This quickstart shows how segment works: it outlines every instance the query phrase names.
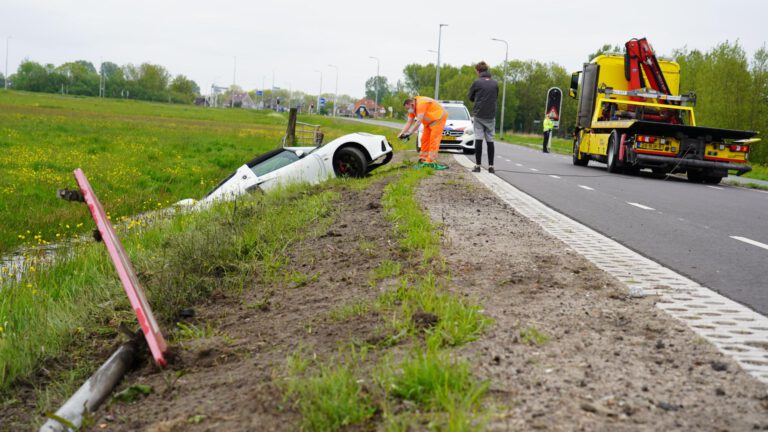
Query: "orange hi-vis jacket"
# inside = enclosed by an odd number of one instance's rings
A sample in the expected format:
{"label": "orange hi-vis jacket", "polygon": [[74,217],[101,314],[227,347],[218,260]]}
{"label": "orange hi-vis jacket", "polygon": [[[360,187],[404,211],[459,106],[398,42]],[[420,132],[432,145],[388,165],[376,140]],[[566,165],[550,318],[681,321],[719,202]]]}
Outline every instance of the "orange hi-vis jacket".
{"label": "orange hi-vis jacket", "polygon": [[447,114],[440,103],[428,97],[416,96],[414,113],[409,113],[409,118],[413,120],[418,115],[423,114],[422,123],[424,127],[422,131],[420,147],[420,161],[428,163],[436,162],[443,133],[444,128],[447,120]]}
{"label": "orange hi-vis jacket", "polygon": [[445,111],[440,103],[431,98],[422,96],[417,96],[414,98],[415,102],[415,112],[409,114],[409,118],[414,119],[417,115],[422,114],[424,115],[422,122],[425,127],[435,125],[438,121],[447,116]]}

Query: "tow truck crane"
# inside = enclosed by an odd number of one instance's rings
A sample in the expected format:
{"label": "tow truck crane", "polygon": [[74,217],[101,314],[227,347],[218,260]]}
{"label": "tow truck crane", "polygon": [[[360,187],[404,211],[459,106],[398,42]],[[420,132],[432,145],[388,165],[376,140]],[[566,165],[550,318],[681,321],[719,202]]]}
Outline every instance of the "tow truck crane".
{"label": "tow truck crane", "polygon": [[680,65],[670,60],[658,59],[647,40],[643,38],[629,40],[625,45],[625,53],[600,55],[584,65],[583,70],[572,74],[569,96],[578,99],[577,121],[574,133],[573,165],[586,166],[591,159],[605,163],[609,172],[637,173],[641,168],[650,168],[655,174],[686,173],[689,181],[717,184],[733,170],[738,176],[751,170],[747,162],[750,146],[760,141],[756,131],[744,131],[696,126],[693,107],[697,96],[692,92],[686,95],[679,95]]}

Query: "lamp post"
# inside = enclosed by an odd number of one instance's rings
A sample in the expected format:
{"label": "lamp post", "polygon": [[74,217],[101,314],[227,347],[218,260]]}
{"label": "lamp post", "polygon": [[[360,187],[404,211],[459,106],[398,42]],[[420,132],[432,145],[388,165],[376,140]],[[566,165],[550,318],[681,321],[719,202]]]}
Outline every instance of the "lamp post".
{"label": "lamp post", "polygon": [[328,66],[334,68],[336,71],[335,90],[334,97],[334,101],[333,116],[335,117],[337,114],[337,106],[338,86],[338,66],[329,64]]}
{"label": "lamp post", "polygon": [[371,56],[370,58],[376,60],[377,64],[377,68],[376,77],[374,78],[375,98],[375,103],[374,116],[375,118],[378,113],[378,84],[379,78],[380,62],[379,58]]}
{"label": "lamp post", "polygon": [[11,35],[6,38],[6,51],[5,62],[4,83],[4,87],[6,91],[8,88],[8,81],[9,83],[8,74],[8,68],[9,46],[9,40],[11,39]]}
{"label": "lamp post", "polygon": [[508,60],[508,42],[504,40],[496,38],[491,38],[492,41],[504,42],[505,46],[505,57],[504,66],[502,67],[503,79],[502,105],[500,123],[500,128],[499,133],[503,138],[503,131],[505,107],[506,83],[506,68]]}
{"label": "lamp post", "polygon": [[441,35],[443,26],[448,26],[448,24],[439,24],[439,35],[438,44],[437,59],[436,72],[435,95],[435,100],[439,100],[439,94],[440,74],[440,70],[441,48]]}
{"label": "lamp post", "polygon": [[320,101],[322,90],[322,80],[323,76],[322,71],[318,70],[315,70],[316,73],[317,71],[320,75],[320,85],[318,94],[317,98],[316,109],[316,113],[318,113],[319,115],[320,109]]}

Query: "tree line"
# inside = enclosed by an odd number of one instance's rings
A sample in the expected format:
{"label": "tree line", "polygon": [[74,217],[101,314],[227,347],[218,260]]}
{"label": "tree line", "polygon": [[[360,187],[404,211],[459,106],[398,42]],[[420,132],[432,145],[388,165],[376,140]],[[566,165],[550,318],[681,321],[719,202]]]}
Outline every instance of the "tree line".
{"label": "tree line", "polygon": [[[65,63],[59,66],[48,64],[43,65],[26,59],[19,66],[17,72],[8,77],[11,87],[16,90],[90,96],[100,96],[103,87],[103,96],[113,98],[127,98],[143,100],[182,103],[192,103],[200,92],[199,86],[193,81],[182,75],[172,76],[163,66],[147,63],[136,66],[132,64],[121,66],[111,62],[103,62],[98,71],[91,62],[82,60]],[[0,84],[4,85],[5,77],[2,77]]]}
{"label": "tree line", "polygon": [[[713,127],[768,132],[768,50],[763,46],[749,59],[743,48],[736,42],[726,41],[707,51],[680,49],[674,51],[672,56],[681,66],[681,94],[694,90],[698,98],[695,110],[698,125]],[[577,107],[577,101],[568,97],[571,72],[556,63],[544,63],[536,61],[511,60],[492,68],[491,73],[501,86],[505,73],[507,82],[504,125],[506,131],[529,133],[540,133],[545,107],[546,93],[550,87],[559,87],[563,92],[559,136],[570,137],[574,127]],[[398,116],[403,116],[402,101],[412,95],[434,96],[436,64],[409,64],[403,69],[404,79],[391,86],[384,77],[373,77],[366,82],[366,97],[373,99],[377,90],[380,103],[394,108]],[[462,100],[471,109],[466,93],[476,77],[473,65],[454,66],[442,65],[440,72],[440,100]],[[765,143],[754,145],[750,156],[751,162],[768,163],[768,138]],[[623,52],[623,46],[606,44],[587,57],[585,61],[607,52]],[[500,124],[501,108],[497,112],[497,125]]]}

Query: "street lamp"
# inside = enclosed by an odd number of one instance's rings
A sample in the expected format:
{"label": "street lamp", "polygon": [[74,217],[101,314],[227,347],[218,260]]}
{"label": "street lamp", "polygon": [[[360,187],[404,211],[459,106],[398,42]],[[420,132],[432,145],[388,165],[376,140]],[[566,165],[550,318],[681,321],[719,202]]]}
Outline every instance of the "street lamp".
{"label": "street lamp", "polygon": [[11,35],[6,38],[6,53],[5,62],[4,83],[4,87],[6,91],[8,88],[8,81],[9,83],[8,74],[8,68],[9,46],[9,40],[11,39]]}
{"label": "street lamp", "polygon": [[334,68],[336,71],[335,91],[334,96],[334,101],[333,116],[335,117],[337,114],[337,106],[338,86],[338,66],[329,64],[328,66]]}
{"label": "street lamp", "polygon": [[319,73],[320,75],[320,85],[318,94],[317,98],[316,111],[319,115],[320,109],[320,102],[322,90],[322,78],[323,76],[322,71],[318,70],[314,70],[314,71]]}
{"label": "street lamp", "polygon": [[507,41],[501,39],[495,38],[491,38],[492,41],[504,42],[505,46],[505,59],[504,64],[502,68],[503,78],[502,108],[501,113],[500,124],[500,128],[499,133],[503,138],[503,131],[505,102],[506,86],[506,70],[508,59],[508,45]]}
{"label": "street lamp", "polygon": [[441,43],[441,35],[443,26],[448,26],[448,24],[439,24],[439,33],[438,46],[437,59],[436,72],[435,95],[435,100],[439,100],[439,95],[440,73],[440,65]]}
{"label": "street lamp", "polygon": [[374,116],[375,118],[378,113],[378,83],[379,77],[380,63],[379,58],[370,56],[369,58],[376,60],[377,64],[377,71],[375,79],[374,77],[375,97],[375,103]]}

